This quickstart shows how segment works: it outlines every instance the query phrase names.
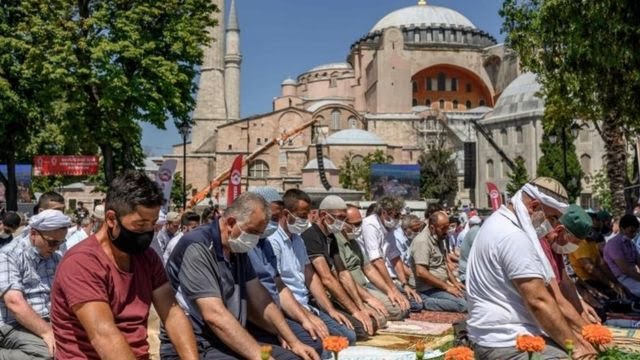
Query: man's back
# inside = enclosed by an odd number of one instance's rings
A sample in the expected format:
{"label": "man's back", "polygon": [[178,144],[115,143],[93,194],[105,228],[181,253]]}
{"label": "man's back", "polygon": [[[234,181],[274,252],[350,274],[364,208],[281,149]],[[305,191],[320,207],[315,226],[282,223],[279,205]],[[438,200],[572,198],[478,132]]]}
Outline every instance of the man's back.
{"label": "man's back", "polygon": [[518,220],[514,214],[504,206],[488,218],[478,233],[470,254],[467,269],[467,297],[469,304],[469,319],[467,323],[471,340],[483,346],[492,347],[502,347],[513,346],[516,335],[524,333],[540,334],[541,330],[529,312],[512,281],[521,278],[543,278],[543,265],[539,257],[533,256],[535,249],[523,230],[517,226]]}

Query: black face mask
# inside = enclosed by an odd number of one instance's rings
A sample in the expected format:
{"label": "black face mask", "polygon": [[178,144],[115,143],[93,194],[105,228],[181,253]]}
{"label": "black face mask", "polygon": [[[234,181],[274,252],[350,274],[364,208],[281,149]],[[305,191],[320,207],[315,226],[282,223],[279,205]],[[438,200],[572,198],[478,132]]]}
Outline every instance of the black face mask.
{"label": "black face mask", "polygon": [[132,255],[139,254],[148,249],[153,239],[154,234],[153,230],[146,232],[134,232],[126,228],[118,218],[116,218],[120,228],[120,232],[117,238],[112,237],[112,230],[109,228],[109,236],[114,246],[125,253]]}

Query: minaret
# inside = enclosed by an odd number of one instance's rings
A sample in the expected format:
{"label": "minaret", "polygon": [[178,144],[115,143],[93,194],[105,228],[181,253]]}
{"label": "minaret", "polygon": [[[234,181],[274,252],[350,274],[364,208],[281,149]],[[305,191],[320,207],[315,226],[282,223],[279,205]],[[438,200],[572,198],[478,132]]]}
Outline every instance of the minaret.
{"label": "minaret", "polygon": [[195,123],[192,132],[192,138],[191,147],[192,151],[213,152],[213,147],[205,149],[201,146],[215,134],[215,129],[220,125],[225,123],[228,119],[225,100],[224,56],[225,0],[210,0],[220,10],[212,15],[217,21],[216,26],[208,29],[211,38],[210,43],[204,50],[204,55],[199,82],[195,108],[193,118]]}
{"label": "minaret", "polygon": [[235,0],[231,0],[230,9],[226,33],[226,51],[224,59],[225,63],[225,88],[228,120],[236,120],[240,118],[240,77],[241,73],[240,68],[242,57],[240,53],[240,31],[238,23]]}

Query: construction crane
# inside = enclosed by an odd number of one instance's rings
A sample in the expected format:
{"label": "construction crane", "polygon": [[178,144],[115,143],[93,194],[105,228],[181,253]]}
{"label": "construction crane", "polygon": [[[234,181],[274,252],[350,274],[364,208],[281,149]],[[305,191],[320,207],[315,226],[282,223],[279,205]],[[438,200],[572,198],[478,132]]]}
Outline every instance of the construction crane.
{"label": "construction crane", "polygon": [[504,161],[511,170],[514,171],[516,167],[515,164],[507,155],[494,140],[491,134],[481,125],[477,121],[472,119],[471,122],[479,133],[484,137],[499,155]]}
{"label": "construction crane", "polygon": [[[275,145],[281,145],[290,138],[295,136],[315,123],[317,119],[313,119],[295,128],[284,132],[277,138],[273,138],[244,158],[242,164],[243,168],[245,166],[262,153]],[[191,208],[207,197],[207,195],[222,185],[223,182],[229,179],[231,171],[231,169],[227,169],[212,180],[210,184],[205,187],[192,197],[187,208]],[[317,161],[322,161],[322,158]]]}

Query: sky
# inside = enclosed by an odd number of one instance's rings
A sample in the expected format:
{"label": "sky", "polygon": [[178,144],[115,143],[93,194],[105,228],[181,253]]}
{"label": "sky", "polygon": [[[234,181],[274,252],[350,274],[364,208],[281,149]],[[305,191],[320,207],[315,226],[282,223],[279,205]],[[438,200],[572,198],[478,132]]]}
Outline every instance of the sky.
{"label": "sky", "polygon": [[[351,45],[369,31],[377,21],[392,11],[417,4],[417,0],[236,0],[238,16],[241,32],[241,52],[243,57],[241,79],[241,117],[271,112],[273,98],[279,95],[281,82],[288,77],[296,78],[300,74],[318,65],[345,61]],[[498,14],[502,0],[427,0],[428,4],[451,8],[466,16],[476,27],[489,33],[501,43],[505,36],[500,33],[502,21]],[[181,143],[181,138],[172,121],[167,121],[165,130],[161,130],[147,124],[143,125],[142,145],[145,150],[157,156],[171,152],[171,145]]]}

